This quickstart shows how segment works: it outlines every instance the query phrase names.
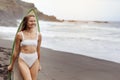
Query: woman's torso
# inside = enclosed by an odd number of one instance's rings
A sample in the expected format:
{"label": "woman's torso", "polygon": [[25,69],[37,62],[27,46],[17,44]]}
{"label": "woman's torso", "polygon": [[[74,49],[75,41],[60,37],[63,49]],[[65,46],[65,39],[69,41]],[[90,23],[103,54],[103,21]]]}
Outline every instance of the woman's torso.
{"label": "woman's torso", "polygon": [[38,37],[38,33],[28,33],[24,31],[21,31],[21,35],[22,37],[20,45],[20,52],[28,54],[33,53],[37,51],[37,47]]}

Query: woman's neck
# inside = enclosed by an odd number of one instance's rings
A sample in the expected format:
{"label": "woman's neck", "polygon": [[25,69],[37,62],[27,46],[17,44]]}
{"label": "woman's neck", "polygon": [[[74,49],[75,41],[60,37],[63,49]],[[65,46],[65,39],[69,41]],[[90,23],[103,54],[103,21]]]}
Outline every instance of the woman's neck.
{"label": "woman's neck", "polygon": [[27,28],[26,31],[30,33],[34,32],[34,28]]}

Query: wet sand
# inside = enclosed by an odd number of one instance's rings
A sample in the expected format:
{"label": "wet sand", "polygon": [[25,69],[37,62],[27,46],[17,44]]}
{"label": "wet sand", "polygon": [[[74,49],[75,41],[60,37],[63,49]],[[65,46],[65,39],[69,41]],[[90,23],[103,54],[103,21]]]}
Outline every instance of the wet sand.
{"label": "wet sand", "polygon": [[[93,58],[84,56],[83,55],[79,55],[66,52],[57,51],[41,47],[41,63],[42,69],[39,73],[38,80],[120,80],[120,64],[103,60]],[[0,80],[6,80],[7,74],[7,70],[6,68],[9,63],[10,54],[11,54],[12,41],[4,40],[0,40]]]}

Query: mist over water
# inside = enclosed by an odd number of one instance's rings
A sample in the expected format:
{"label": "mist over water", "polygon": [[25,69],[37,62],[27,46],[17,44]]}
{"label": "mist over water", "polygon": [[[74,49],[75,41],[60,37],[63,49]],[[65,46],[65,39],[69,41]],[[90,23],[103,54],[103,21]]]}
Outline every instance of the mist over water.
{"label": "mist over water", "polygon": [[[89,23],[81,22],[71,22],[73,23],[67,22],[60,23],[58,22],[48,22],[40,21],[40,30],[43,38],[42,39],[42,47],[44,47],[56,50],[62,51],[71,52],[75,54],[79,54],[93,57],[106,60],[112,61],[120,63],[120,57],[119,59],[120,53],[120,26],[119,28],[120,23],[103,23],[87,22]],[[1,26],[0,29],[0,38],[9,39],[9,40],[13,40],[16,32],[17,31],[17,27],[7,27]]]}

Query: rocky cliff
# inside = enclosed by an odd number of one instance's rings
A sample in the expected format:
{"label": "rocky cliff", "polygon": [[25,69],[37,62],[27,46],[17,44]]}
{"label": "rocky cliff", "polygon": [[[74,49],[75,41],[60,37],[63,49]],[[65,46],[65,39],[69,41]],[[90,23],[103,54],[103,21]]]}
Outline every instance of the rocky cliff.
{"label": "rocky cliff", "polygon": [[[24,1],[18,0],[0,0],[0,25],[5,26],[17,26],[17,21],[15,20],[23,18],[23,16],[27,13],[29,9],[34,8],[35,8],[34,4],[32,3],[22,2]],[[51,21],[59,21],[61,20],[57,20],[56,17],[52,16],[50,16],[46,15],[41,12],[37,10],[38,14],[40,20]]]}

